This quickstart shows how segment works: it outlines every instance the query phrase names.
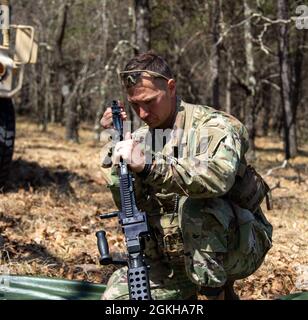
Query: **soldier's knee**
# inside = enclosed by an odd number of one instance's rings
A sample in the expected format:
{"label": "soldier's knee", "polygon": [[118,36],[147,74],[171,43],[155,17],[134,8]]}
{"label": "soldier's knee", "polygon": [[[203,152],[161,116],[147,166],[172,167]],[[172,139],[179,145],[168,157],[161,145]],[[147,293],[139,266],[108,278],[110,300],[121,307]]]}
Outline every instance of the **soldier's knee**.
{"label": "soldier's knee", "polygon": [[[222,256],[227,253],[228,247],[228,229],[232,216],[232,211],[229,205],[221,199],[214,200],[212,199],[202,205],[202,201],[191,200],[187,203],[187,207],[183,206],[182,227],[185,257],[184,256],[186,271],[188,276],[192,282],[200,286],[217,287],[221,287],[227,280],[227,276],[223,266]],[[216,210],[212,209],[216,206]]]}
{"label": "soldier's knee", "polygon": [[[216,200],[216,202],[212,201],[217,210],[207,207],[199,208],[193,212],[189,212],[184,210],[182,218],[182,226],[184,246],[186,271],[191,281],[199,285],[214,287],[219,287],[225,284],[228,279],[240,279],[248,276],[257,270],[262,263],[267,252],[271,246],[271,233],[270,224],[265,224],[263,220],[256,215],[252,215],[250,211],[237,207],[237,211],[233,214],[231,207],[225,202]],[[221,212],[226,214],[222,217]]]}
{"label": "soldier's knee", "polygon": [[237,245],[232,247],[235,248],[228,253],[225,258],[224,265],[229,278],[235,279],[239,279],[247,277],[256,271],[260,267],[264,260],[266,254],[272,246],[271,235],[271,225],[264,224],[264,221],[255,214],[253,217],[251,214],[251,218],[246,220],[242,220],[238,227],[237,241]]}
{"label": "soldier's knee", "polygon": [[102,296],[102,300],[127,300],[129,299],[129,295],[127,281],[127,267],[123,267],[115,271],[109,279],[108,283],[107,284],[106,289]]}

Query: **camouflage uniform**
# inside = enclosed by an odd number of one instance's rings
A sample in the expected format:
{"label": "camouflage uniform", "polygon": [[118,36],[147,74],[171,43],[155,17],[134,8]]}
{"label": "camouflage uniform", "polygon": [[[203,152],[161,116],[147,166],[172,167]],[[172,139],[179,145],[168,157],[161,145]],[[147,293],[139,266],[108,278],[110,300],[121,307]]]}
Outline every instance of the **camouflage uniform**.
{"label": "camouflage uniform", "polygon": [[[150,275],[153,299],[187,299],[195,297],[197,289],[201,287],[221,287],[229,280],[243,279],[256,271],[263,261],[266,253],[271,248],[272,227],[263,214],[260,207],[253,215],[249,210],[240,208],[225,197],[234,183],[236,175],[245,159],[244,155],[248,148],[248,138],[246,129],[239,121],[230,115],[206,106],[194,105],[178,100],[176,117],[173,130],[166,136],[166,142],[155,146],[155,160],[153,168],[144,180],[135,174],[136,199],[139,209],[147,212],[152,237],[146,244],[146,257],[151,266]],[[128,299],[128,292],[126,275],[127,269],[121,268],[115,272],[109,280],[103,299]],[[105,162],[103,172],[113,195],[116,205],[120,207],[118,180],[116,169]],[[133,138],[141,142],[147,157],[153,155],[153,145],[147,138],[154,130],[144,126],[134,132]],[[203,129],[207,136],[207,143],[201,143]],[[110,143],[104,149],[105,155],[111,154]]]}

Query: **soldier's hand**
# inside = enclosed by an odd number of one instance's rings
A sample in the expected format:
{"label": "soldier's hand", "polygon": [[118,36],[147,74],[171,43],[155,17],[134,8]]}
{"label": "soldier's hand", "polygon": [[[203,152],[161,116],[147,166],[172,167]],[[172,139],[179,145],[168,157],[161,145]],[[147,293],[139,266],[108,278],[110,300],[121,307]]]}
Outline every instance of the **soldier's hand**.
{"label": "soldier's hand", "polygon": [[[111,107],[107,107],[106,111],[104,113],[102,118],[100,122],[102,126],[104,129],[108,129],[112,127],[113,126],[112,111]],[[125,111],[123,103],[121,103],[120,101],[118,102],[121,109],[121,117],[124,122],[127,118],[127,115]]]}
{"label": "soldier's hand", "polygon": [[140,143],[136,141],[131,138],[131,133],[127,132],[125,136],[125,140],[118,142],[115,146],[113,156],[113,161],[112,161],[114,164],[118,164],[121,158],[129,165],[130,169],[134,172],[140,172],[144,169],[145,165],[145,156],[140,147]]}

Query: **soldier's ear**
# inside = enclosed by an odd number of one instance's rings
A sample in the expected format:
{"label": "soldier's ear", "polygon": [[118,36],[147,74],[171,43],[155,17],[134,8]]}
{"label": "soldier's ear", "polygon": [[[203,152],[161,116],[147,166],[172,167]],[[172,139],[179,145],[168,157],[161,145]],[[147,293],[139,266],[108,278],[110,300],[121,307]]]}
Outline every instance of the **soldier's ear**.
{"label": "soldier's ear", "polygon": [[175,96],[176,92],[176,84],[174,79],[169,79],[167,84],[169,93],[171,97]]}

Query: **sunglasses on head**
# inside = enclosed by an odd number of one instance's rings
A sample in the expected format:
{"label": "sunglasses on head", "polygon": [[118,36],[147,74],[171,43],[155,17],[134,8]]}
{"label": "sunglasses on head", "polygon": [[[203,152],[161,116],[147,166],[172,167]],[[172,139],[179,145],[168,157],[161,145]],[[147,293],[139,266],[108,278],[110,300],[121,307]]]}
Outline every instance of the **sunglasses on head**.
{"label": "sunglasses on head", "polygon": [[119,73],[121,78],[122,83],[123,83],[126,88],[129,88],[136,85],[140,80],[143,74],[145,73],[152,77],[157,78],[162,78],[168,81],[170,79],[165,76],[159,73],[153,71],[147,70],[130,70],[128,71],[123,71]]}

